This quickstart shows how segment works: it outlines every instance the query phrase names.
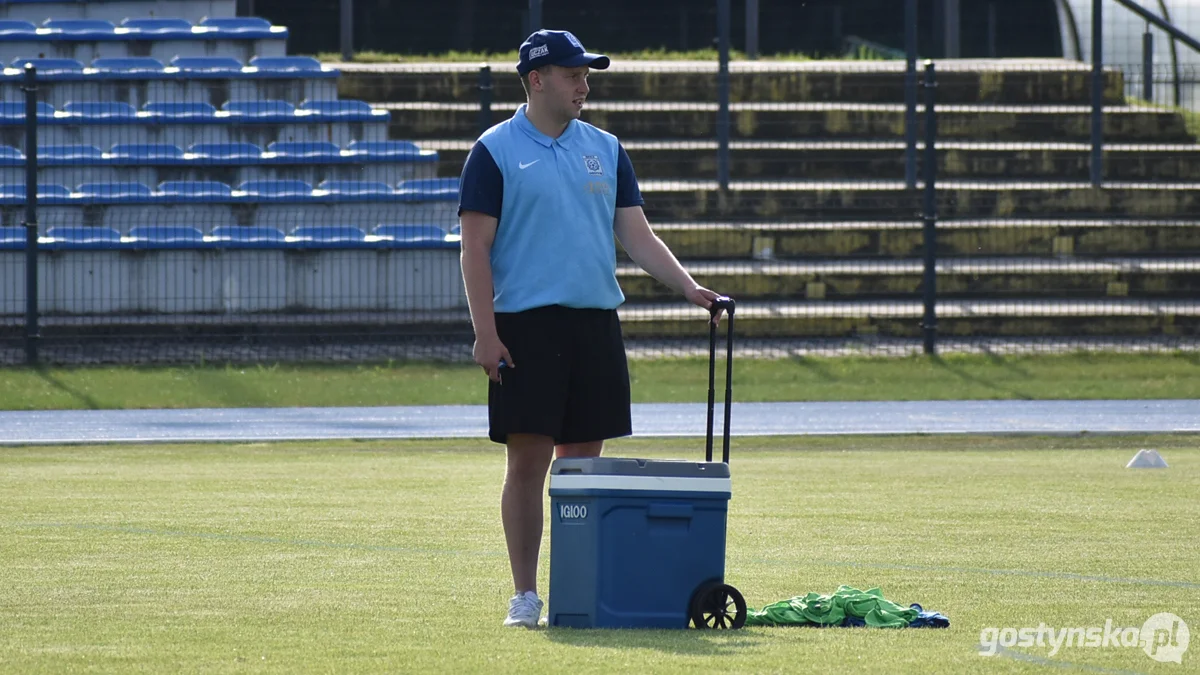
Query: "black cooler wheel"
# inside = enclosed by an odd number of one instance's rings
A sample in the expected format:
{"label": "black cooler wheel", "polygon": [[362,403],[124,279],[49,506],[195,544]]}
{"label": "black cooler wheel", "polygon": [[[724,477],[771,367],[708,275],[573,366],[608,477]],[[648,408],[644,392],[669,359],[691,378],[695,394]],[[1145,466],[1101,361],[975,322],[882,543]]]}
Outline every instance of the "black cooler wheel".
{"label": "black cooler wheel", "polygon": [[700,586],[693,596],[690,607],[690,617],[694,626],[699,629],[739,629],[744,626],[747,616],[747,608],[743,595],[735,588],[721,582],[708,582]]}

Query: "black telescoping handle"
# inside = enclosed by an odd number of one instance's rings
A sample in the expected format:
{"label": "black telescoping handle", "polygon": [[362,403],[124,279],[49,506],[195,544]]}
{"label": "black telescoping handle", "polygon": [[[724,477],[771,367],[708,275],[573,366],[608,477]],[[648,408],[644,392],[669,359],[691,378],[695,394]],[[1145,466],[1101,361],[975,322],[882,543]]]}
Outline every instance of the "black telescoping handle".
{"label": "black telescoping handle", "polygon": [[717,326],[714,320],[718,311],[724,310],[728,314],[725,394],[724,399],[723,463],[729,464],[731,407],[732,399],[732,368],[735,302],[732,298],[721,296],[713,301],[710,311],[709,327],[710,331],[709,374],[706,444],[706,461],[711,463],[713,453],[715,398],[715,377]]}

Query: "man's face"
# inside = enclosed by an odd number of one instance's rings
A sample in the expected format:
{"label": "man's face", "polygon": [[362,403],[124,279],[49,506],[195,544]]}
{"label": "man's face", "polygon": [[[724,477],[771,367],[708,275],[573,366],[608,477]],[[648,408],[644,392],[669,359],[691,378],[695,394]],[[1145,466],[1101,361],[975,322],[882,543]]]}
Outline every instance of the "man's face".
{"label": "man's face", "polygon": [[538,72],[542,86],[541,89],[543,100],[549,110],[553,111],[563,120],[578,119],[589,91],[587,80],[590,69],[586,66],[571,68],[551,66]]}

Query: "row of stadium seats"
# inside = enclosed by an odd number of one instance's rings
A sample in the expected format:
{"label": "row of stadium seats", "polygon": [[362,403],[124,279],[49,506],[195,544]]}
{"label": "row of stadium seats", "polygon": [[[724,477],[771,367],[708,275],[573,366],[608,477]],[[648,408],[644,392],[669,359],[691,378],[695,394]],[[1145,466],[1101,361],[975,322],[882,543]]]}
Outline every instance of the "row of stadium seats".
{"label": "row of stadium seats", "polygon": [[197,23],[209,17],[231,17],[236,15],[237,0],[4,0],[0,4],[0,18],[25,20],[40,23],[48,17],[63,19],[77,18],[92,19],[103,19],[118,22],[129,16],[146,16],[153,15],[185,18]]}
{"label": "row of stadium seats", "polygon": [[[216,226],[209,235],[204,235],[198,228],[187,226],[136,226],[124,237],[113,228],[85,226],[51,227],[37,243],[48,250],[113,250],[239,248],[325,249],[332,248],[456,248],[461,238],[456,231],[448,232],[435,225],[407,224],[379,224],[369,232],[352,225],[322,226],[298,226],[288,234],[277,228],[266,226]],[[0,250],[24,250],[27,234],[24,227],[0,227]]]}
{"label": "row of stadium seats", "polygon": [[297,78],[337,78],[339,70],[323,66],[316,58],[301,56],[253,56],[247,64],[231,56],[176,56],[167,63],[152,57],[114,57],[93,59],[89,66],[76,59],[64,58],[13,58],[10,67],[3,69],[3,79],[22,77],[26,64],[34,65],[39,79],[51,81],[85,81],[95,79],[169,79],[185,77],[190,78]]}
{"label": "row of stadium seats", "polygon": [[[38,146],[38,166],[101,166],[154,165],[177,166],[224,164],[235,165],[262,164],[412,162],[436,162],[439,156],[436,150],[423,150],[410,141],[353,141],[344,149],[331,142],[297,142],[278,141],[270,143],[265,149],[251,143],[199,143],[191,145],[187,150],[173,144],[115,144],[106,152],[97,146],[83,144]],[[23,166],[27,157],[20,149],[0,144],[0,166]]]}
{"label": "row of stadium seats", "polygon": [[46,19],[40,27],[26,20],[0,19],[0,41],[58,40],[97,41],[175,39],[285,39],[288,35],[287,27],[273,25],[266,19],[255,17],[206,17],[195,25],[183,18],[127,18],[118,25],[106,20],[96,19]]}
{"label": "row of stadium seats", "polygon": [[[234,187],[215,181],[172,181],[159,184],[157,191],[140,182],[85,183],[72,190],[60,184],[38,184],[37,200],[44,205],[99,204],[173,204],[182,202],[249,203],[270,201],[299,202],[378,201],[414,202],[427,201],[452,201],[458,198],[458,178],[428,178],[402,181],[394,187],[382,182],[345,180],[332,180],[322,183],[315,188],[306,182],[297,180],[261,180],[247,181]],[[24,204],[26,195],[26,184],[5,184],[0,186],[0,205]]]}
{"label": "row of stadium seats", "polygon": [[[310,100],[302,102],[298,107],[281,100],[229,101],[220,110],[208,103],[147,102],[140,111],[130,104],[121,102],[69,102],[59,111],[46,102],[39,102],[36,107],[39,124],[77,124],[127,122],[136,123],[208,122],[219,123],[262,123],[387,122],[390,118],[388,111],[374,109],[364,101],[346,99],[342,100]],[[20,102],[0,102],[0,125],[24,124],[27,106]]]}

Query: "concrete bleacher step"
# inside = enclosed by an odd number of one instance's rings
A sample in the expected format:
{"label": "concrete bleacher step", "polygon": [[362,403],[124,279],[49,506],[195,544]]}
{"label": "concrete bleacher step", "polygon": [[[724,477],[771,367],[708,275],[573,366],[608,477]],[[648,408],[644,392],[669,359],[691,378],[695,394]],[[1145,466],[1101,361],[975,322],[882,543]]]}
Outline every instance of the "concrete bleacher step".
{"label": "concrete bleacher step", "polygon": [[[646,212],[652,222],[674,220],[768,220],[791,219],[831,220],[840,219],[857,220],[902,217],[921,213],[921,190],[908,190],[902,181],[735,181],[723,192],[715,181],[650,181],[641,182]],[[1200,213],[1200,183],[1106,182],[1104,190],[1096,190],[1087,182],[999,181],[975,181],[939,180],[938,210],[942,218],[1083,218],[1100,217],[1123,218],[1176,218]]]}
{"label": "concrete bleacher step", "polygon": [[[1098,336],[1196,335],[1200,330],[1200,302],[1184,300],[1107,299],[1103,300],[993,300],[944,300],[938,302],[938,332],[941,337],[963,336],[1022,337],[1067,336],[1076,338]],[[923,306],[918,300],[898,301],[836,302],[813,301],[738,302],[736,323],[740,338],[877,337],[921,338]],[[618,310],[625,335],[632,338],[671,338],[695,335],[697,322],[703,322],[703,310],[677,302],[660,303],[630,303]]]}
{"label": "concrete bleacher step", "polygon": [[[894,103],[847,103],[841,102],[757,103],[731,104],[732,138],[766,140],[903,139],[905,106]],[[938,139],[953,140],[1025,142],[1040,141],[1087,141],[1090,137],[1090,108],[1086,106],[1028,106],[975,104],[938,106]],[[713,139],[717,132],[717,104],[700,102],[610,101],[588,101],[581,118],[624,139]],[[400,137],[429,138],[477,137],[480,123],[477,103],[446,103],[412,100],[378,104],[391,112],[393,135]],[[1179,111],[1148,106],[1111,105],[1105,109],[1105,141],[1119,143],[1145,142],[1178,143],[1194,142]],[[509,101],[492,105],[494,122],[510,117],[520,103]]]}
{"label": "concrete bleacher step", "polygon": [[[782,222],[653,222],[652,227],[677,256],[686,260],[721,260],[742,261],[765,257],[780,260],[845,257],[857,259],[919,258],[923,253],[923,223],[915,220],[891,220],[886,218],[872,221]],[[937,224],[938,254],[949,256],[1118,256],[1200,256],[1200,217],[1193,219],[1130,220],[1028,219],[939,220]]]}
{"label": "concrete bleacher step", "polygon": [[[731,178],[738,180],[789,178],[839,180],[849,176],[896,180],[905,177],[904,141],[740,141],[730,142]],[[946,141],[938,143],[938,178],[993,179],[1089,180],[1090,176],[1090,148],[1089,144],[1041,142],[1017,143]],[[717,175],[717,142],[713,140],[632,140],[622,140],[639,179],[711,179]],[[1105,175],[1114,180],[1200,180],[1200,144],[1151,145],[1112,144],[1105,147]],[[459,175],[473,141],[436,139],[423,143],[442,150],[443,176]],[[923,154],[918,159],[918,175],[923,175]],[[925,151],[922,141],[917,151]]]}
{"label": "concrete bleacher step", "polygon": [[57,1],[37,0],[29,1],[9,0],[0,4],[0,19],[29,21],[39,23],[48,17],[67,19],[96,19],[118,22],[127,17],[141,16],[181,17],[195,23],[207,17],[232,17],[236,16],[237,0],[112,0],[85,2],[78,0],[61,0]]}
{"label": "concrete bleacher step", "polygon": [[[870,103],[903,102],[904,63],[895,61],[739,61],[731,64],[731,99],[736,102],[844,101]],[[1090,65],[1059,59],[1007,59],[1000,61],[966,60],[938,60],[939,100],[946,103],[1086,104],[1090,102]],[[478,103],[479,64],[368,64],[336,64],[345,73],[340,83],[342,95],[374,101],[428,101]],[[589,78],[592,98],[600,100],[717,101],[716,62],[617,61],[606,71],[595,71]],[[513,63],[491,63],[495,100],[521,100],[525,96]],[[1123,101],[1124,80],[1120,71],[1106,70],[1105,102],[1115,104]]]}
{"label": "concrete bleacher step", "polygon": [[[942,258],[937,262],[937,290],[940,298],[992,297],[1062,299],[1119,297],[1192,299],[1200,296],[1200,258],[1113,258],[1078,260],[1062,260],[1022,257],[1004,258]],[[919,260],[834,260],[763,262],[687,262],[687,268],[699,284],[745,300],[857,300],[918,298],[922,288],[923,261]],[[617,275],[628,301],[667,301],[679,295],[632,264],[619,265]]]}

